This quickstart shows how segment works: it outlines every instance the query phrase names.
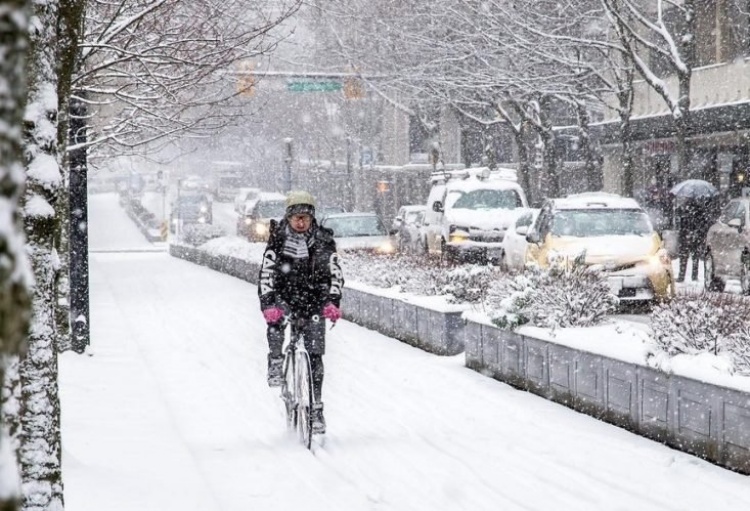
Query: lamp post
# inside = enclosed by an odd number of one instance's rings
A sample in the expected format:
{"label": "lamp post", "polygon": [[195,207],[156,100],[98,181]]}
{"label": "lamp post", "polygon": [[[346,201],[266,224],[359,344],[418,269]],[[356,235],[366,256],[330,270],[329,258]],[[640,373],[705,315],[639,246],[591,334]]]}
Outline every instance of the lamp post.
{"label": "lamp post", "polygon": [[284,139],[285,149],[286,154],[284,160],[285,165],[284,174],[284,191],[287,192],[291,191],[292,185],[292,170],[293,148],[293,139],[288,137]]}

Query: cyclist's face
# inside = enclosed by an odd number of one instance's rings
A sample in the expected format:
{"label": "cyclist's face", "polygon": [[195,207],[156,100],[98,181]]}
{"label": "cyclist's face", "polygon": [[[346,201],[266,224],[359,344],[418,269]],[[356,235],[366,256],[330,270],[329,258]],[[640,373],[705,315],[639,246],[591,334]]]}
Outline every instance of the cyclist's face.
{"label": "cyclist's face", "polygon": [[298,233],[302,233],[307,231],[310,229],[312,222],[312,217],[307,214],[296,214],[291,216],[289,220],[291,228]]}

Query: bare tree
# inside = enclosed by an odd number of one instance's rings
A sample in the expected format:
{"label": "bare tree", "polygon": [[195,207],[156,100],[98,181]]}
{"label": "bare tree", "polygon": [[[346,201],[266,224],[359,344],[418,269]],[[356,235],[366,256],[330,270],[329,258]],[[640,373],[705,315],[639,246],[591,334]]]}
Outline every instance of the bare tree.
{"label": "bare tree", "polygon": [[246,104],[230,101],[238,95],[236,70],[239,63],[256,58],[272,50],[283,35],[279,30],[281,23],[297,11],[302,0],[270,2],[263,0],[198,0],[187,2],[176,0],[122,0],[113,2],[90,0],[87,5],[85,33],[79,48],[79,70],[71,82],[74,94],[82,93],[80,99],[89,105],[94,130],[86,144],[97,155],[129,154],[135,147],[146,145],[154,147],[186,134],[206,136],[246,115]]}
{"label": "bare tree", "polygon": [[[679,171],[686,172],[691,156],[687,141],[688,130],[690,125],[690,94],[692,73],[696,63],[696,27],[697,11],[710,2],[661,0],[646,3],[633,0],[600,0],[625,49],[638,72],[649,86],[662,97],[671,113],[675,131]],[[677,91],[671,89],[665,79],[667,74],[675,74],[677,81]]]}

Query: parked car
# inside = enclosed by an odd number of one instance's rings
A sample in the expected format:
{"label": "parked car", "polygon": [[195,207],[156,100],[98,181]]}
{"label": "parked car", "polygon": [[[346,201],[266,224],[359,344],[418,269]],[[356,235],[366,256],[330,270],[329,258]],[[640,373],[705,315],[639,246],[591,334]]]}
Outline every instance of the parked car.
{"label": "parked car", "polygon": [[252,206],[248,206],[244,213],[238,216],[236,231],[237,236],[243,237],[254,242],[263,242],[267,241],[270,235],[270,220],[273,219],[279,221],[284,217],[286,209],[286,197],[280,193],[261,192],[257,200]]}
{"label": "parked car", "polygon": [[506,231],[502,244],[502,264],[507,270],[514,271],[520,271],[524,269],[526,262],[526,253],[528,246],[525,232],[522,228],[528,229],[535,221],[539,213],[540,209],[526,209],[521,211],[512,227]]}
{"label": "parked car", "polygon": [[207,224],[211,224],[213,219],[212,210],[212,201],[208,195],[200,191],[182,190],[172,203],[170,209],[170,227],[173,232],[178,224],[182,225],[200,223]]}
{"label": "parked car", "polygon": [[748,227],[750,223],[750,198],[737,198],[729,201],[723,209],[719,218],[708,230],[706,253],[704,264],[704,281],[707,290],[723,291],[727,279],[740,279],[742,293],[746,295],[750,294],[750,231]]}
{"label": "parked car", "polygon": [[333,214],[344,213],[346,212],[345,208],[341,206],[331,205],[326,206],[321,206],[316,209],[316,216],[319,221],[323,220],[325,218],[329,215]]}
{"label": "parked car", "polygon": [[425,205],[409,205],[400,207],[395,218],[394,218],[390,234],[395,236],[395,242],[399,252],[408,252],[415,253],[419,251],[420,234],[419,230],[422,224],[424,217]]}
{"label": "parked car", "polygon": [[375,213],[369,212],[361,213],[341,213],[329,215],[320,222],[322,226],[333,230],[338,251],[364,250],[380,254],[390,254],[395,252],[395,248],[381,220]]}
{"label": "parked car", "polygon": [[234,198],[234,208],[235,212],[242,214],[244,213],[247,205],[250,205],[247,203],[254,203],[258,198],[261,192],[259,188],[242,187]]}
{"label": "parked car", "polygon": [[511,169],[499,169],[494,171],[484,168],[445,173],[445,179],[435,175],[428,199],[421,235],[425,241],[425,251],[436,253],[450,260],[491,261],[500,262],[502,255],[502,243],[505,233],[517,216],[516,208],[527,208],[528,204],[525,193],[515,179],[516,173]]}
{"label": "parked car", "polygon": [[547,267],[552,260],[572,261],[579,258],[588,266],[595,266],[606,272],[613,293],[623,301],[652,301],[656,299],[666,299],[674,295],[675,289],[671,260],[647,214],[634,199],[603,193],[583,193],[564,198],[547,200],[531,228],[517,227],[517,235],[527,235],[528,246],[525,260]]}

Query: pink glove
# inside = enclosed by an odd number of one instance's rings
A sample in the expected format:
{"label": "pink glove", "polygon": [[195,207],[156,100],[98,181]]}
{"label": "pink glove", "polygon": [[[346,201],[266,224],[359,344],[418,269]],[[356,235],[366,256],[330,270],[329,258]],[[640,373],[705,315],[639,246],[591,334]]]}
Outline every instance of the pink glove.
{"label": "pink glove", "polygon": [[341,318],[341,312],[339,308],[333,304],[329,302],[323,309],[323,316],[329,320],[334,323]]}
{"label": "pink glove", "polygon": [[261,311],[267,324],[273,324],[277,323],[281,320],[284,315],[283,309],[276,307],[272,307]]}

